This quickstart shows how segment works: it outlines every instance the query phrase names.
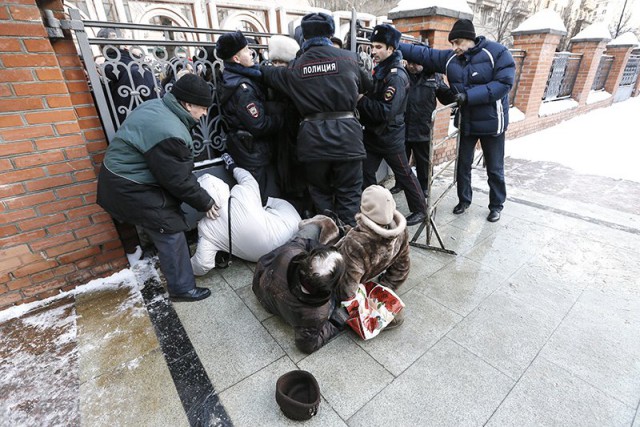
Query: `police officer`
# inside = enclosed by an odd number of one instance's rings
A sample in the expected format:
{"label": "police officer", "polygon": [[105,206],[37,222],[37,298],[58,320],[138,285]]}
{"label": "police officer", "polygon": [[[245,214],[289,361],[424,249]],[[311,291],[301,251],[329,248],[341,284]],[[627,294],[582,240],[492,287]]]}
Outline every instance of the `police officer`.
{"label": "police officer", "polygon": [[323,13],[309,13],[302,18],[301,24],[304,40],[301,54],[288,68],[262,67],[263,78],[267,85],[290,95],[302,118],[298,133],[297,157],[304,164],[311,197],[317,211],[332,210],[346,223],[355,225],[355,215],[358,211],[362,189],[362,161],[366,156],[363,142],[362,127],[355,114],[358,94],[362,92],[366,74],[358,65],[357,54],[333,47],[330,38],[334,34],[335,25],[332,17]]}
{"label": "police officer", "polygon": [[219,58],[224,60],[224,68],[220,90],[220,107],[229,127],[227,138],[227,149],[239,167],[249,171],[259,184],[262,202],[264,206],[268,197],[278,197],[280,193],[272,160],[272,147],[273,139],[284,124],[281,104],[266,101],[265,91],[259,82],[260,70],[255,63],[247,41],[241,31],[220,35],[216,45],[216,53]]}
{"label": "police officer", "polygon": [[407,101],[407,91],[409,84],[407,73],[401,63],[402,55],[396,50],[399,44],[401,33],[387,23],[375,26],[370,37],[372,44],[372,53],[378,64],[374,69],[374,88],[372,93],[359,99],[358,108],[362,122],[365,126],[364,139],[367,155],[363,165],[364,187],[376,184],[376,173],[383,158],[394,172],[396,183],[404,190],[411,213],[406,219],[408,225],[415,225],[424,221],[426,214],[426,204],[423,192],[417,179],[410,168],[405,151],[405,130],[404,117]]}

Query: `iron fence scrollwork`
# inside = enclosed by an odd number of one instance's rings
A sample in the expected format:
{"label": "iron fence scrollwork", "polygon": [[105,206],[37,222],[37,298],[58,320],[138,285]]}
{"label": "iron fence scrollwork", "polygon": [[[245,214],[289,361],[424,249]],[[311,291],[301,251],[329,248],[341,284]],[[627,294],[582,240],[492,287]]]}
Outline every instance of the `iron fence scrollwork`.
{"label": "iron fence scrollwork", "polygon": [[594,81],[591,89],[595,91],[599,91],[605,89],[606,82],[612,68],[614,57],[611,55],[602,55],[598,67]]}
{"label": "iron fence scrollwork", "polygon": [[557,52],[554,57],[542,100],[545,102],[568,98],[570,97],[576,80],[582,58],[582,54],[575,54],[567,52]]}

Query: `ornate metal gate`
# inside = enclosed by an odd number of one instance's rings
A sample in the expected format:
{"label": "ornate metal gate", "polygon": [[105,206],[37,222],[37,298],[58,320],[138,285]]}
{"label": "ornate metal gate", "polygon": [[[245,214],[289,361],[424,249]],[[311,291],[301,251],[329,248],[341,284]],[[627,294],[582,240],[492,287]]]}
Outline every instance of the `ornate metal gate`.
{"label": "ornate metal gate", "polygon": [[619,102],[628,99],[631,95],[637,81],[640,67],[640,54],[631,54],[625,67],[621,81],[615,93],[613,102]]}

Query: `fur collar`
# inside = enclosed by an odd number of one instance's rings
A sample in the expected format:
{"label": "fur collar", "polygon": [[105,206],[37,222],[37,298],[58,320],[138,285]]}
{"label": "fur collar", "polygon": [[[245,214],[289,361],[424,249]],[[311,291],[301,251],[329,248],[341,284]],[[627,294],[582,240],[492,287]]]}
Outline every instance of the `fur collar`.
{"label": "fur collar", "polygon": [[406,228],[406,219],[397,209],[394,213],[394,217],[389,229],[383,227],[374,222],[363,214],[357,213],[355,217],[359,227],[364,227],[368,228],[383,238],[394,238],[403,233]]}

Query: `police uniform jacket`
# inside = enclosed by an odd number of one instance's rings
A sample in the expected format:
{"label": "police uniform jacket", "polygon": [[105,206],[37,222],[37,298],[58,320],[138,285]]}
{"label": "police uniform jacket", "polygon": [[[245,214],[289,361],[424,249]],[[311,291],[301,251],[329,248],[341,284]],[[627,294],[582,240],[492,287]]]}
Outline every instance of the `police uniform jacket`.
{"label": "police uniform jacket", "polygon": [[400,62],[402,58],[401,54],[397,51],[375,67],[373,79],[373,93],[360,99],[358,107],[362,123],[365,127],[364,136],[365,147],[369,151],[377,153],[396,153],[405,151],[405,130],[404,117],[407,101],[407,92],[409,81],[407,73]]}
{"label": "police uniform jacket", "polygon": [[257,168],[269,164],[271,160],[272,150],[271,146],[273,138],[282,127],[284,122],[282,110],[276,103],[267,102],[265,92],[259,83],[250,77],[258,78],[259,70],[233,63],[225,62],[225,66],[220,94],[220,103],[223,115],[229,127],[227,142],[227,149],[238,165],[244,168]]}
{"label": "police uniform jacket", "polygon": [[300,162],[355,160],[364,159],[366,155],[363,144],[362,127],[355,115],[358,94],[363,90],[364,72],[359,66],[357,55],[353,52],[322,44],[309,46],[288,68],[276,67],[260,67],[266,84],[282,92],[290,95],[302,118],[298,133],[297,155]]}
{"label": "police uniform jacket", "polygon": [[432,114],[437,105],[436,99],[439,99],[442,103],[446,105],[454,101],[450,93],[449,88],[443,81],[440,75],[423,72],[415,74],[409,73],[410,86],[407,97],[407,104],[405,113],[406,141],[411,142],[430,141],[432,124],[431,119]]}
{"label": "police uniform jacket", "polygon": [[514,81],[515,69],[515,63],[511,54],[506,47],[496,42],[486,40],[484,36],[478,36],[475,41],[476,45],[458,58],[452,49],[443,50],[433,49],[428,47],[405,44],[401,44],[399,49],[407,60],[423,65],[426,71],[446,73],[449,84],[455,93],[467,93],[467,103],[461,107],[462,121],[460,130],[465,135],[499,135],[507,130],[509,120],[508,115],[509,108],[508,95]]}
{"label": "police uniform jacket", "polygon": [[209,210],[214,202],[207,192],[201,188],[192,172],[193,168],[192,139],[190,130],[196,123],[192,116],[182,107],[170,92],[162,98],[145,102],[133,111],[121,126],[108,146],[98,179],[97,203],[115,218],[120,221],[138,225],[163,233],[176,233],[189,228],[180,206],[183,202],[202,212]]}

